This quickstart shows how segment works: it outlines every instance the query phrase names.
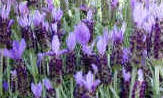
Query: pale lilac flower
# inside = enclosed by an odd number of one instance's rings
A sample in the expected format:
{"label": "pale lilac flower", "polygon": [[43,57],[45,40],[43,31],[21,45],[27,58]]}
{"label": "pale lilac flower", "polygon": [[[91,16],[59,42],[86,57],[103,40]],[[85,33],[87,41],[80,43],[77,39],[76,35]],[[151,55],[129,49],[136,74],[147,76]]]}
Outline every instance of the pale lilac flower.
{"label": "pale lilac flower", "polygon": [[94,54],[93,53],[93,49],[96,41],[96,39],[90,44],[92,45],[82,45],[82,50],[85,54],[90,55]]}
{"label": "pale lilac flower", "polygon": [[57,22],[51,24],[52,30],[53,31],[56,33],[57,33]]}
{"label": "pale lilac flower", "polygon": [[85,45],[89,42],[90,38],[90,32],[87,26],[82,22],[80,22],[75,28],[74,32],[76,35],[76,39],[79,44],[84,45]]}
{"label": "pale lilac flower", "polygon": [[94,76],[91,72],[90,70],[86,76],[85,75],[85,80],[83,82],[85,87],[88,91],[92,91],[93,90],[100,84],[100,80],[96,80],[95,81]]}
{"label": "pale lilac flower", "polygon": [[2,5],[1,13],[0,14],[1,14],[1,18],[5,20],[8,19],[10,12],[11,8],[11,4],[10,0],[8,0],[8,1],[7,5]]}
{"label": "pale lilac flower", "polygon": [[84,82],[83,77],[83,73],[84,72],[80,71],[76,73],[74,77],[76,82],[78,85],[83,86],[83,80]]}
{"label": "pale lilac flower", "polygon": [[131,53],[129,48],[124,48],[123,51],[123,61],[124,63],[129,61],[129,57],[130,53]]}
{"label": "pale lilac flower", "polygon": [[26,27],[30,26],[32,22],[31,17],[28,17],[28,15],[24,15],[23,17],[17,17],[18,22],[21,27]]}
{"label": "pale lilac flower", "polygon": [[44,22],[45,14],[46,13],[40,13],[40,11],[39,10],[35,10],[35,12],[33,16],[33,20],[34,26],[38,26],[42,23]]}
{"label": "pale lilac flower", "polygon": [[16,40],[13,41],[13,46],[12,44],[13,48],[10,50],[6,49],[6,48],[1,50],[0,53],[7,57],[9,57],[16,60],[19,59],[21,59],[21,57],[26,47],[26,44],[24,39],[23,38],[20,42]]}
{"label": "pale lilac flower", "polygon": [[68,37],[66,41],[67,46],[70,51],[73,51],[75,47],[76,43],[76,37],[74,32],[70,32]]}
{"label": "pale lilac flower", "polygon": [[90,70],[87,75],[83,76],[82,71],[78,72],[77,72],[75,76],[76,83],[80,85],[80,86],[84,86],[85,88],[86,89],[91,92],[93,90],[100,84],[100,80],[96,80],[95,81],[94,76],[91,72]]}
{"label": "pale lilac flower", "polygon": [[43,83],[47,90],[53,89],[53,87],[49,79],[45,78],[44,80],[43,78]]}
{"label": "pale lilac flower", "polygon": [[138,81],[142,82],[144,79],[143,71],[144,70],[140,69],[138,71]]}
{"label": "pale lilac flower", "polygon": [[31,83],[31,90],[36,98],[40,98],[42,94],[42,85],[40,81],[38,84]]}
{"label": "pale lilac flower", "polygon": [[16,77],[17,75],[17,71],[15,70],[11,70],[13,71],[10,71],[12,77]]}
{"label": "pale lilac flower", "polygon": [[98,67],[94,64],[91,65],[95,74],[98,72]]}
{"label": "pale lilac flower", "polygon": [[89,20],[89,21],[93,19],[93,11],[90,9],[87,13],[87,20]]}
{"label": "pale lilac flower", "polygon": [[114,9],[115,8],[118,6],[119,1],[117,0],[111,0],[111,5]]}
{"label": "pale lilac flower", "polygon": [[122,72],[123,76],[125,82],[129,82],[131,77],[131,76],[130,72],[125,72],[127,71],[123,68]]}
{"label": "pale lilac flower", "polygon": [[104,55],[107,47],[107,43],[105,39],[101,36],[100,36],[98,41],[97,44],[97,48],[98,52],[100,55]]}
{"label": "pale lilac flower", "polygon": [[60,9],[53,9],[52,12],[52,16],[55,21],[60,21],[63,15],[63,11]]}
{"label": "pale lilac flower", "polygon": [[46,31],[50,30],[49,29],[49,24],[46,20],[46,22],[43,22],[42,27],[45,28]]}
{"label": "pale lilac flower", "polygon": [[103,30],[103,37],[106,42],[109,42],[110,37],[109,34],[108,29],[105,27]]}
{"label": "pale lilac flower", "polygon": [[56,54],[58,54],[60,50],[60,44],[61,46],[59,39],[57,35],[54,35],[52,41],[52,46],[51,44],[52,48],[51,46],[53,52]]}
{"label": "pale lilac flower", "polygon": [[29,10],[27,6],[27,1],[22,1],[24,2],[20,2],[19,5],[19,9],[20,13],[22,16],[28,14],[29,12]]}

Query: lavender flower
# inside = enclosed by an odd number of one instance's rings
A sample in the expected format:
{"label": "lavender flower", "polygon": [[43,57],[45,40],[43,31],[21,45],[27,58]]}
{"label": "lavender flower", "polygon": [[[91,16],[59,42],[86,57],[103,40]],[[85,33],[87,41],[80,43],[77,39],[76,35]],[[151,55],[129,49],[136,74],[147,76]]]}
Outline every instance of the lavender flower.
{"label": "lavender flower", "polygon": [[0,51],[0,53],[7,57],[9,57],[16,60],[19,59],[21,59],[21,57],[26,47],[26,44],[24,39],[22,39],[19,44],[19,41],[15,40],[14,42],[13,40],[13,48],[10,50],[6,49],[6,48]]}
{"label": "lavender flower", "polygon": [[15,70],[11,71],[10,72],[12,77],[16,77],[17,75],[17,71]]}
{"label": "lavender flower", "polygon": [[89,41],[90,37],[90,33],[88,27],[82,22],[80,22],[75,28],[74,32],[76,36],[77,42],[82,45],[86,45]]}
{"label": "lavender flower", "polygon": [[22,16],[28,14],[29,12],[29,10],[27,6],[27,1],[22,1],[24,2],[20,2],[19,5],[19,11]]}
{"label": "lavender flower", "polygon": [[66,41],[68,49],[71,51],[75,48],[76,42],[75,33],[71,32],[70,34],[69,32],[69,35]]}
{"label": "lavender flower", "polygon": [[98,67],[94,64],[91,65],[95,74],[99,73],[98,72]]}
{"label": "lavender flower", "polygon": [[53,52],[56,54],[58,54],[60,50],[60,44],[59,39],[57,35],[54,35],[52,41],[52,47],[51,47]]}
{"label": "lavender flower", "polygon": [[138,71],[138,81],[142,82],[144,79],[143,71],[144,70],[140,69]]}
{"label": "lavender flower", "polygon": [[100,55],[104,55],[106,50],[107,44],[106,40],[101,36],[100,36],[98,41],[97,44],[97,49]]}
{"label": "lavender flower", "polygon": [[47,90],[53,89],[53,87],[49,79],[45,78],[44,80],[43,78],[43,83]]}
{"label": "lavender flower", "polygon": [[76,73],[74,77],[76,81],[76,83],[80,85],[81,86],[83,86],[83,80],[84,82],[83,77],[83,73],[84,72],[80,71]]}
{"label": "lavender flower", "polygon": [[53,9],[52,12],[52,16],[55,21],[56,22],[60,21],[63,15],[63,11],[60,9]]}
{"label": "lavender flower", "polygon": [[84,76],[82,75],[82,71],[78,72],[77,73],[75,76],[75,79],[78,85],[79,84],[81,86],[83,86],[90,92],[96,88],[100,83],[100,80],[94,80],[94,76],[91,72],[90,70],[86,76]]}
{"label": "lavender flower", "polygon": [[112,0],[111,2],[111,6],[114,8],[116,8],[118,5],[119,1],[117,0]]}
{"label": "lavender flower", "polygon": [[3,83],[3,88],[6,90],[4,91],[8,91],[9,86],[7,82],[5,80]]}
{"label": "lavender flower", "polygon": [[129,82],[130,80],[131,76],[129,72],[125,72],[127,71],[123,68],[122,72],[124,80],[124,81]]}
{"label": "lavender flower", "polygon": [[4,20],[8,19],[11,8],[11,2],[12,1],[8,0],[7,5],[3,5],[1,10],[1,14],[0,12],[1,15],[1,18]]}
{"label": "lavender flower", "polygon": [[42,93],[42,85],[40,81],[38,84],[35,84],[31,83],[31,89],[33,93],[36,98],[40,98]]}
{"label": "lavender flower", "polygon": [[35,25],[36,27],[40,25],[40,24],[44,22],[45,14],[46,13],[40,13],[40,11],[39,10],[35,10],[35,11],[33,18],[34,27]]}
{"label": "lavender flower", "polygon": [[28,15],[24,15],[23,17],[17,17],[18,22],[20,26],[24,28],[30,26],[32,22],[31,17],[28,17]]}
{"label": "lavender flower", "polygon": [[131,52],[130,52],[129,48],[124,48],[123,51],[123,63],[125,63],[129,61],[129,56]]}

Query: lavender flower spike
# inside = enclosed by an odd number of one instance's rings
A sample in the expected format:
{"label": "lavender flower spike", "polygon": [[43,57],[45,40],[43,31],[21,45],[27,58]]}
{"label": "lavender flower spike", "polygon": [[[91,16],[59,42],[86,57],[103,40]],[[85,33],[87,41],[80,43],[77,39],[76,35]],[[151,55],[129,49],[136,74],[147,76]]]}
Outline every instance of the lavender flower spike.
{"label": "lavender flower spike", "polygon": [[6,20],[7,19],[8,19],[11,8],[11,2],[12,1],[8,0],[7,6],[5,5],[2,6],[1,13],[0,12],[2,19]]}
{"label": "lavender flower spike", "polygon": [[74,77],[76,81],[77,84],[81,86],[83,86],[83,80],[84,82],[83,77],[83,73],[84,72],[80,71],[76,73]]}
{"label": "lavender flower spike", "polygon": [[92,71],[89,71],[85,78],[84,83],[85,89],[86,87],[88,91],[92,91],[93,90],[100,84],[100,80],[94,80],[94,75],[90,72]]}
{"label": "lavender flower spike", "polygon": [[101,36],[100,36],[98,41],[97,44],[97,49],[100,55],[104,55],[106,50],[107,44],[106,40]]}
{"label": "lavender flower spike", "polygon": [[129,72],[125,72],[127,71],[123,68],[122,72],[124,80],[124,81],[128,82],[126,81],[130,81],[131,76]]}
{"label": "lavender flower spike", "polygon": [[56,22],[60,21],[63,15],[63,11],[60,9],[53,9],[52,12],[52,16],[55,21]]}
{"label": "lavender flower spike", "polygon": [[33,93],[36,98],[40,98],[42,93],[42,86],[41,82],[37,84],[36,85],[32,83],[31,84],[31,89]]}
{"label": "lavender flower spike", "polygon": [[44,80],[43,78],[43,83],[47,90],[53,89],[52,85],[49,79],[45,78]]}
{"label": "lavender flower spike", "polygon": [[70,32],[68,37],[66,41],[68,49],[71,51],[75,48],[76,43],[76,39],[75,34],[76,33]]}
{"label": "lavender flower spike", "polygon": [[90,38],[90,32],[87,26],[82,22],[80,22],[75,28],[74,32],[76,35],[77,42],[80,44],[85,45],[89,42]]}
{"label": "lavender flower spike", "polygon": [[33,17],[33,22],[35,26],[39,26],[40,24],[44,22],[45,14],[46,13],[40,13],[40,11],[39,10],[35,10],[35,13]]}
{"label": "lavender flower spike", "polygon": [[0,53],[7,57],[10,57],[12,59],[16,59],[14,60],[21,59],[21,57],[26,47],[26,44],[24,39],[23,38],[20,42],[19,44],[19,42],[15,40],[14,42],[13,40],[13,48],[10,50],[6,49],[6,48],[1,50]]}
{"label": "lavender flower spike", "polygon": [[21,2],[19,5],[19,10],[21,15],[25,15],[29,13],[29,10],[27,6],[27,1],[23,1],[25,2]]}
{"label": "lavender flower spike", "polygon": [[59,39],[57,35],[54,35],[52,41],[52,47],[51,47],[53,52],[56,54],[58,54],[60,50],[60,44]]}

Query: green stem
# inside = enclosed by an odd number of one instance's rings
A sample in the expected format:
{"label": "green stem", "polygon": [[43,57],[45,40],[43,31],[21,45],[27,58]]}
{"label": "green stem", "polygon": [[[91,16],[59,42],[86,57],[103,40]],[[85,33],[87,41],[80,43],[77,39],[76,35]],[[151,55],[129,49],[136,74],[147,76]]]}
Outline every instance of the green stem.
{"label": "green stem", "polygon": [[155,91],[154,95],[155,93],[155,98],[160,98],[160,92],[159,83],[160,85],[159,80],[159,72],[160,66],[155,66],[155,72],[154,85],[154,91],[155,89],[154,93]]}

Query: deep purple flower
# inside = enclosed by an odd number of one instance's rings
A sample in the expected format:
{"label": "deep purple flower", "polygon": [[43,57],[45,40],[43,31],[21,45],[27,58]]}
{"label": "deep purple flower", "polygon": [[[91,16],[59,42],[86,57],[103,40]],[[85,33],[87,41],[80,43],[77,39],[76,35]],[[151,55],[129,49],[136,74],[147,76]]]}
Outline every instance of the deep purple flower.
{"label": "deep purple flower", "polygon": [[7,5],[2,5],[1,13],[0,14],[1,14],[1,18],[5,20],[8,19],[10,13],[11,7],[11,2],[12,1],[8,0]]}
{"label": "deep purple flower", "polygon": [[71,32],[70,32],[68,37],[66,41],[68,49],[71,51],[75,48],[76,42],[76,38],[75,33]]}
{"label": "deep purple flower", "polygon": [[43,78],[43,83],[47,90],[53,89],[53,87],[49,79],[45,78],[44,80]]}
{"label": "deep purple flower", "polygon": [[22,16],[28,14],[29,12],[28,6],[27,5],[27,1],[22,1],[24,2],[20,2],[19,5],[19,11]]}
{"label": "deep purple flower", "polygon": [[24,39],[22,39],[19,44],[19,41],[15,40],[13,42],[13,46],[12,44],[13,48],[10,50],[6,49],[6,48],[1,50],[0,53],[7,57],[9,57],[13,59],[21,59],[21,57],[26,47],[26,44]]}
{"label": "deep purple flower", "polygon": [[7,82],[5,80],[3,83],[3,88],[6,90],[4,91],[8,91],[9,86]]}
{"label": "deep purple flower", "polygon": [[38,84],[31,83],[31,90],[36,98],[40,98],[42,94],[42,85],[40,81]]}
{"label": "deep purple flower", "polygon": [[52,16],[53,18],[56,22],[61,20],[61,19],[63,15],[63,11],[60,9],[53,9],[52,12]]}
{"label": "deep purple flower", "polygon": [[80,22],[75,28],[74,32],[76,35],[76,39],[79,44],[84,45],[85,45],[89,42],[90,38],[90,32],[87,26],[82,22]]}

